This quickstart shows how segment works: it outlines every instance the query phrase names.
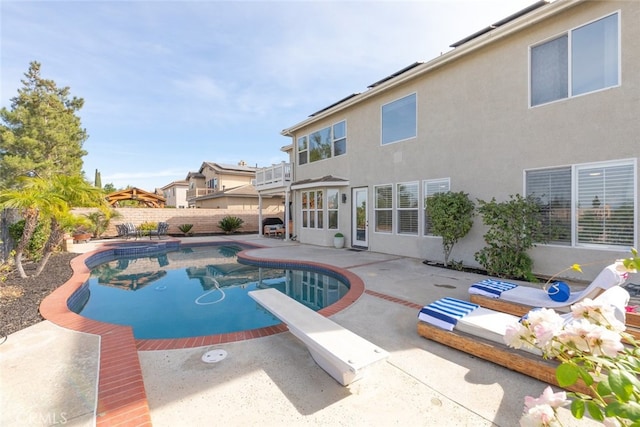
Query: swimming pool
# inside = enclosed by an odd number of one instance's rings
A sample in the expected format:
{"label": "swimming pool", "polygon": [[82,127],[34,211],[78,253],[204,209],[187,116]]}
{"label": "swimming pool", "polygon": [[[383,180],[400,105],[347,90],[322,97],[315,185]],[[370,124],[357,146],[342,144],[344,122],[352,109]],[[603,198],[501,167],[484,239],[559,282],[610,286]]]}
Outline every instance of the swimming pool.
{"label": "swimming pool", "polygon": [[345,280],[328,271],[298,268],[292,269],[274,265],[263,266],[238,263],[237,252],[254,247],[235,243],[201,246],[175,247],[149,250],[141,246],[138,250],[133,247],[114,252],[87,263],[91,270],[91,278],[71,296],[67,303],[70,310],[90,319],[132,327],[135,339],[148,339],[182,338],[243,331],[275,325],[281,322],[250,298],[247,293],[252,290],[271,287],[279,290],[314,310],[319,310],[336,302],[350,290]]}

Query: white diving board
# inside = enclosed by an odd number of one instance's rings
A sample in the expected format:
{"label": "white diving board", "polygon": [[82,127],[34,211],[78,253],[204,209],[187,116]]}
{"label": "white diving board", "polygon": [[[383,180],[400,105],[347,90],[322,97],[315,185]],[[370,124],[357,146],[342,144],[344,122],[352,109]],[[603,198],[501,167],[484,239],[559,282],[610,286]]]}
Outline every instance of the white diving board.
{"label": "white diving board", "polygon": [[248,295],[288,326],[290,332],[305,344],[316,363],[342,385],[346,386],[362,377],[367,367],[389,357],[389,353],[365,339],[289,297],[276,289],[267,289],[250,291]]}

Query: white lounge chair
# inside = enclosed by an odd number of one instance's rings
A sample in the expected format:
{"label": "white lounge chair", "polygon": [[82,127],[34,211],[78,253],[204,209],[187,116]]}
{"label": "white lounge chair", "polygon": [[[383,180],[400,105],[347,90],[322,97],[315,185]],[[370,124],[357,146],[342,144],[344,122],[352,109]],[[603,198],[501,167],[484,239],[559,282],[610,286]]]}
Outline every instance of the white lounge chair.
{"label": "white lounge chair", "polygon": [[[516,350],[506,346],[503,339],[508,326],[518,322],[521,317],[485,308],[469,302],[445,298],[425,306],[419,313],[417,326],[418,334],[426,338],[465,352],[551,384],[558,385],[555,374],[557,362],[545,359],[535,350]],[[615,307],[616,317],[623,322],[625,318],[625,308],[629,300],[629,293],[620,286],[610,288],[594,299],[595,302],[610,304]],[[583,383],[578,382],[567,389],[588,394],[589,390]]]}
{"label": "white lounge chair", "polygon": [[[567,311],[571,305],[586,298],[594,299],[609,288],[623,285],[628,278],[628,273],[616,270],[616,265],[612,264],[603,269],[593,281],[583,290],[571,292],[568,300],[561,302],[552,300],[544,289],[540,287],[532,287],[514,284],[509,282],[493,279],[486,279],[473,284],[469,287],[470,301],[483,307],[519,316],[526,314],[533,307],[540,307],[553,308],[559,311]],[[640,339],[640,315],[631,312],[626,318],[630,333]]]}

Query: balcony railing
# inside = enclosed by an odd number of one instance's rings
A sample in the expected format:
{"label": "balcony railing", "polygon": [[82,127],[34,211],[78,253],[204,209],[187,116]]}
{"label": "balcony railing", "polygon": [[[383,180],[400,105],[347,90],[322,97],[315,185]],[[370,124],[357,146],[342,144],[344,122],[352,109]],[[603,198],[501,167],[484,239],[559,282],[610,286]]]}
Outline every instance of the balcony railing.
{"label": "balcony railing", "polygon": [[191,200],[192,199],[210,194],[215,193],[216,190],[212,188],[194,188],[196,189],[191,189],[187,190],[186,196],[187,200]]}
{"label": "balcony railing", "polygon": [[283,162],[282,163],[263,168],[256,171],[256,179],[252,182],[258,191],[272,189],[287,187],[291,182],[291,164]]}

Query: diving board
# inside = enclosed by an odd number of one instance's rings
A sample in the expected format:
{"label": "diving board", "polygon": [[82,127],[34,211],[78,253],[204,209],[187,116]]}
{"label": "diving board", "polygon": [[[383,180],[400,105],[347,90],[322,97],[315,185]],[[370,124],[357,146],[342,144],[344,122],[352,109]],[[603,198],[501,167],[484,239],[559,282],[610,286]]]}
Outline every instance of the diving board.
{"label": "diving board", "polygon": [[317,364],[341,384],[345,386],[361,378],[368,367],[373,364],[389,357],[389,353],[374,344],[307,307],[274,288],[250,291],[249,296],[279,319],[286,324],[290,332],[304,343]]}

